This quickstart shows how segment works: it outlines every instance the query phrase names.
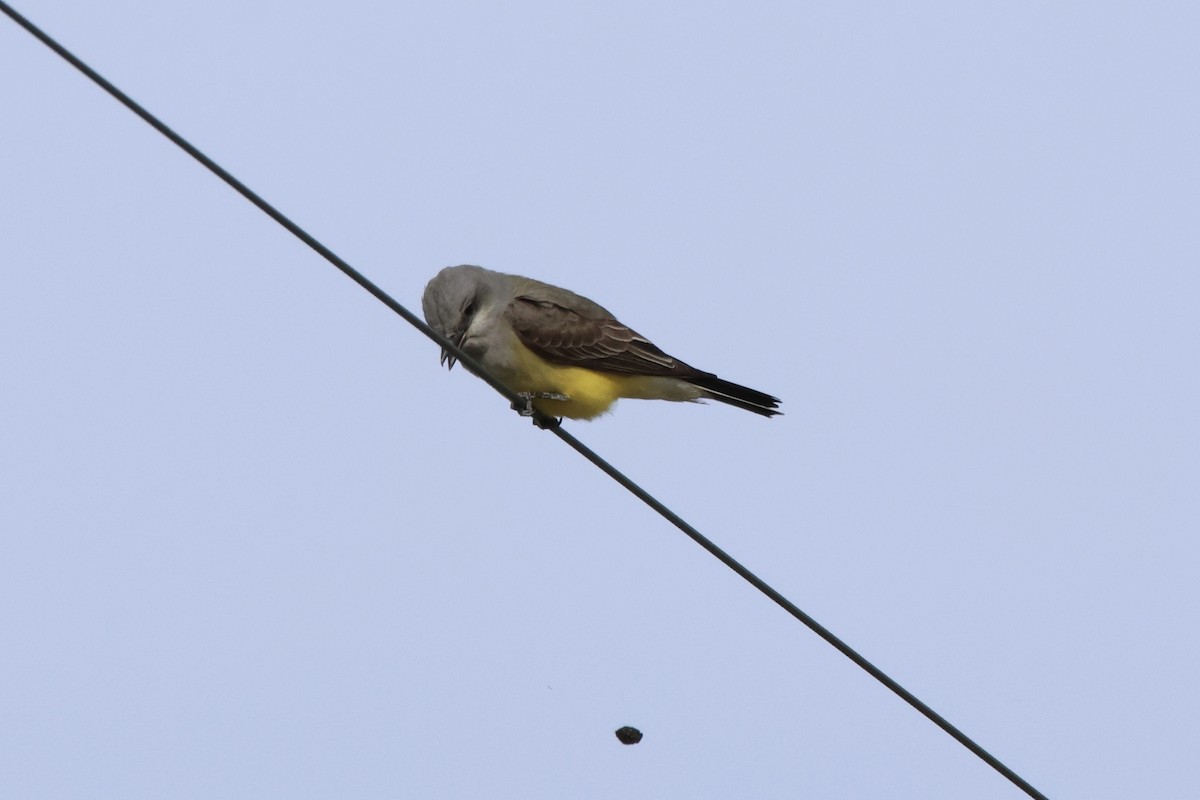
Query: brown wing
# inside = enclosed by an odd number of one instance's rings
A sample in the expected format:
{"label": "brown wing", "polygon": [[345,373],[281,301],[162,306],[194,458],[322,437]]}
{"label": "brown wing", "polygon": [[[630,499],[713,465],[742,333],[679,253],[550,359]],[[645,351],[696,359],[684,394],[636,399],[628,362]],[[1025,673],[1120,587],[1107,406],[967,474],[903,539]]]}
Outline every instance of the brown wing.
{"label": "brown wing", "polygon": [[506,316],[522,342],[532,350],[553,363],[625,374],[686,377],[705,374],[671,357],[631,329],[614,319],[587,317],[571,309],[548,300],[522,295],[514,299],[506,310]]}

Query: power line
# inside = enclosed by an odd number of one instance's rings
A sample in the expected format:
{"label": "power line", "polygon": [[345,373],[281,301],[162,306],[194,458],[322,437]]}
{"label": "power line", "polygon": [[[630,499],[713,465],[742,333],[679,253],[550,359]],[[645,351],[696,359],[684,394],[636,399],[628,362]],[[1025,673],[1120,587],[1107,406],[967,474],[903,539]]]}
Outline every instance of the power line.
{"label": "power line", "polygon": [[[1046,800],[1046,796],[943,717],[773,588],[612,465],[562,428],[557,421],[535,412],[534,423],[549,430],[773,601],[1031,797]],[[452,353],[470,369],[516,406],[525,405],[525,400],[491,377],[474,359],[434,331],[422,320],[392,298],[375,284],[139,104],[4,2],[0,0],[0,9],[14,21],[277,222],[442,348]]]}

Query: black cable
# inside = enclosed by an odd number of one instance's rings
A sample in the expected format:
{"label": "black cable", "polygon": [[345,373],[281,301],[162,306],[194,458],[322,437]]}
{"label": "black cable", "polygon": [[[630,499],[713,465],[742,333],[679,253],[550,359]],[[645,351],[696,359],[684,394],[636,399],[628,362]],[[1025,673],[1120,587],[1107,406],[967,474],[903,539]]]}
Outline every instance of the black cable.
{"label": "black cable", "polygon": [[[1031,797],[1046,800],[1045,796],[956,727],[719,547],[684,520],[552,420],[535,413],[535,424],[549,430],[797,619]],[[525,400],[494,379],[472,358],[432,329],[363,275],[157,118],[9,6],[4,0],[0,0],[0,9],[18,24],[212,172],[248,200],[445,350],[455,355],[464,365],[517,406],[526,405]]]}

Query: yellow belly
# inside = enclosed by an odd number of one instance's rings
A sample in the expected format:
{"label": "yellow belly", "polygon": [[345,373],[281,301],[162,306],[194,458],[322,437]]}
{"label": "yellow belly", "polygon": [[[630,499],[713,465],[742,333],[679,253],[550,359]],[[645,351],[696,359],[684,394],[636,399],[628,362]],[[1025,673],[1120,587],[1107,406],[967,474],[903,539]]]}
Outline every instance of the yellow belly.
{"label": "yellow belly", "polygon": [[632,398],[693,399],[689,397],[669,397],[663,393],[662,379],[600,372],[586,368],[557,365],[546,361],[522,345],[517,345],[520,351],[518,368],[502,378],[515,392],[550,393],[566,396],[566,400],[536,399],[532,403],[538,411],[551,416],[585,420],[592,419],[609,411],[617,399],[624,397]]}
{"label": "yellow belly", "polygon": [[542,387],[529,390],[536,392],[546,392],[566,396],[567,400],[535,399],[533,405],[540,411],[551,416],[585,420],[595,418],[609,411],[617,399],[622,396],[619,385],[620,379],[610,375],[576,367],[563,367],[546,364],[546,368],[540,370],[536,385]]}

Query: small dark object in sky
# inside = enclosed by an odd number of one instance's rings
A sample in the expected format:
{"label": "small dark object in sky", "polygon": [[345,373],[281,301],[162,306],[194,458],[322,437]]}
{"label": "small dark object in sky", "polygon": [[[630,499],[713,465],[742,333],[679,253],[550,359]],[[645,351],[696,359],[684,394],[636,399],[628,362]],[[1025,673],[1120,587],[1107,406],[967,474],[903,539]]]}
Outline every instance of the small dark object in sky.
{"label": "small dark object in sky", "polygon": [[615,735],[622,744],[631,745],[639,743],[642,739],[644,735],[637,729],[629,726],[625,726],[615,730]]}

